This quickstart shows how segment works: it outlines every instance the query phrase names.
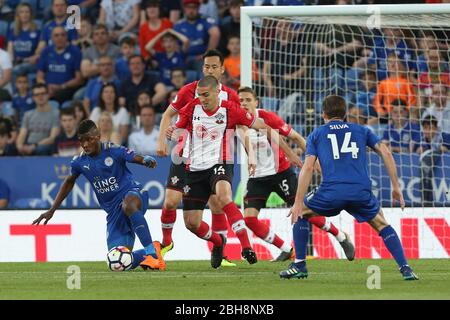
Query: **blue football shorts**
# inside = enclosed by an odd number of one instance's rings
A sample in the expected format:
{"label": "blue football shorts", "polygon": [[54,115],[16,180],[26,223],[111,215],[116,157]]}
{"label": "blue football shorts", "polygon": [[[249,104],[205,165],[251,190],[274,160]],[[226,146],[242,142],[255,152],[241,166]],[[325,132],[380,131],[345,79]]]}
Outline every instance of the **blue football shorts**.
{"label": "blue football shorts", "polygon": [[312,191],[305,196],[304,204],[315,213],[324,216],[329,217],[338,215],[343,209],[351,215],[359,222],[366,222],[372,220],[380,212],[380,204],[377,198],[373,194],[372,192],[367,192],[367,196],[357,200],[339,200],[335,192],[328,190],[323,190],[319,187],[318,189]]}

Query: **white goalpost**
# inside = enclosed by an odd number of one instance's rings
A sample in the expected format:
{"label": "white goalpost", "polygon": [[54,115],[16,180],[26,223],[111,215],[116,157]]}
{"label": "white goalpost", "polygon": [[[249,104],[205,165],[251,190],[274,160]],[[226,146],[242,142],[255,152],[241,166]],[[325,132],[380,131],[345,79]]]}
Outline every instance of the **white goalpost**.
{"label": "white goalpost", "polygon": [[[391,201],[389,179],[382,162],[373,152],[368,154],[370,174],[374,193],[382,204],[389,222],[399,231],[408,256],[412,258],[448,258],[450,254],[450,122],[450,4],[410,4],[406,5],[286,6],[241,7],[241,85],[254,88],[260,99],[260,108],[274,111],[296,130],[306,137],[313,129],[322,124],[320,114],[322,100],[329,94],[339,95],[347,99],[349,121],[369,126],[393,151],[407,207],[404,214]],[[343,214],[332,219],[338,226],[351,233],[355,240],[359,257],[368,258],[388,257],[381,244],[370,230],[355,223],[348,214]],[[312,255],[323,258],[343,258],[339,246],[319,230],[312,229]],[[276,232],[286,238],[291,237],[290,226],[286,218],[287,208],[264,209],[260,215],[271,223]],[[248,175],[245,157],[245,152],[241,152],[241,187],[245,190]]]}

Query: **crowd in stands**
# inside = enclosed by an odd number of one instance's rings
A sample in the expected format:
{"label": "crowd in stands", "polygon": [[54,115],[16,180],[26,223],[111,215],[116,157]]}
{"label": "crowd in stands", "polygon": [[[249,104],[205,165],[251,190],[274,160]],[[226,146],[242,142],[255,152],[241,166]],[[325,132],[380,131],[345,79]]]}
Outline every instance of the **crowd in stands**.
{"label": "crowd in stands", "polygon": [[[217,49],[226,57],[224,82],[237,90],[240,85],[240,7],[246,5],[302,5],[310,2],[291,0],[183,0],[177,1],[132,0],[0,0],[0,155],[74,155],[80,151],[75,134],[76,125],[83,119],[89,118],[98,123],[103,141],[111,140],[146,153],[155,153],[159,121],[162,113],[184,84],[200,78],[202,73],[202,54],[208,49]],[[328,43],[309,37],[315,26],[301,26],[282,20],[268,25],[264,23],[254,31],[264,33],[253,64],[252,79],[257,85],[263,108],[276,109],[287,121],[302,123],[298,116],[304,111],[289,111],[291,103],[321,102],[316,93],[320,91],[320,74],[335,58],[340,78],[346,81],[336,85],[350,105],[348,120],[370,126],[394,152],[423,154],[427,149],[446,153],[450,148],[449,45],[433,32],[420,32],[384,27],[371,37],[354,29],[348,30],[341,26],[336,28],[337,41]],[[80,5],[82,15],[79,28],[67,27],[74,21],[67,12],[67,6]],[[333,4],[351,4],[353,1],[337,0]],[[332,3],[328,1],[315,1],[316,5]],[[270,106],[264,101],[276,101],[275,107]],[[316,64],[320,59],[320,69]]]}

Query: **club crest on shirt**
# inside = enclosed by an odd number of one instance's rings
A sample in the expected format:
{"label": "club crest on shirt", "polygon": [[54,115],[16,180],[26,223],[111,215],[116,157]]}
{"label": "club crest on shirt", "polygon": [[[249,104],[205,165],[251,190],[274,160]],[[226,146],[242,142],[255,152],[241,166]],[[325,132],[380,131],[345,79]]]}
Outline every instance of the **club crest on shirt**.
{"label": "club crest on shirt", "polygon": [[224,122],[224,118],[225,116],[221,113],[219,113],[215,115],[216,123],[217,124],[223,124]]}
{"label": "club crest on shirt", "polygon": [[114,161],[113,160],[111,157],[109,157],[105,158],[105,162],[104,160],[105,165],[109,167],[112,166]]}
{"label": "club crest on shirt", "polygon": [[177,176],[173,176],[172,178],[171,176],[171,181],[172,185],[176,185],[178,183],[179,179]]}
{"label": "club crest on shirt", "polygon": [[191,188],[190,189],[189,185],[185,185],[183,189],[184,194],[187,195],[189,192]]}

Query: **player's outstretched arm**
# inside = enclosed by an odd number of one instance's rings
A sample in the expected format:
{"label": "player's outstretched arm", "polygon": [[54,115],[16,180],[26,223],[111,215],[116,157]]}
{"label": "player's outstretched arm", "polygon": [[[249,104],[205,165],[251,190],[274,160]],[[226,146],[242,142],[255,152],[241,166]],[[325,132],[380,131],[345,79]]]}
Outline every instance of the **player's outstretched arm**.
{"label": "player's outstretched arm", "polygon": [[253,122],[252,128],[262,132],[262,133],[266,134],[270,141],[276,141],[279,146],[284,152],[293,165],[300,167],[303,165],[300,159],[279,134],[276,130],[272,130],[271,127],[265,124],[264,121],[258,118]]}
{"label": "player's outstretched arm", "polygon": [[381,143],[377,143],[375,146],[375,150],[382,159],[388,172],[391,181],[392,187],[392,196],[393,200],[397,200],[400,204],[403,211],[405,206],[405,202],[400,187],[398,179],[396,164],[391,152],[385,144]]}
{"label": "player's outstretched arm", "polygon": [[294,205],[291,209],[289,214],[291,215],[291,223],[293,224],[297,222],[297,219],[302,217],[303,204],[304,198],[312,179],[315,164],[317,157],[311,155],[310,156],[306,156],[306,158],[299,175],[298,182],[298,186]]}
{"label": "player's outstretched arm", "polygon": [[147,155],[145,156],[139,155],[135,155],[133,160],[132,163],[140,164],[149,168],[154,168],[157,166],[157,162],[156,159],[151,156]]}
{"label": "player's outstretched arm", "polygon": [[157,155],[161,157],[170,155],[169,154],[169,152],[166,140],[165,134],[167,129],[170,125],[172,119],[177,113],[169,104],[169,106],[165,111],[163,114],[160,124],[160,130],[158,140],[157,152],[156,150]]}
{"label": "player's outstretched arm", "polygon": [[293,129],[291,129],[290,134],[289,132],[288,138],[294,141],[302,150],[304,153],[306,150],[306,141],[302,135],[301,135]]}
{"label": "player's outstretched arm", "polygon": [[73,188],[76,180],[78,176],[74,175],[69,175],[64,181],[59,190],[55,200],[50,209],[44,213],[40,215],[37,219],[33,221],[32,225],[39,225],[42,220],[45,219],[44,224],[45,226],[48,222],[53,216],[55,212],[66,198]]}

